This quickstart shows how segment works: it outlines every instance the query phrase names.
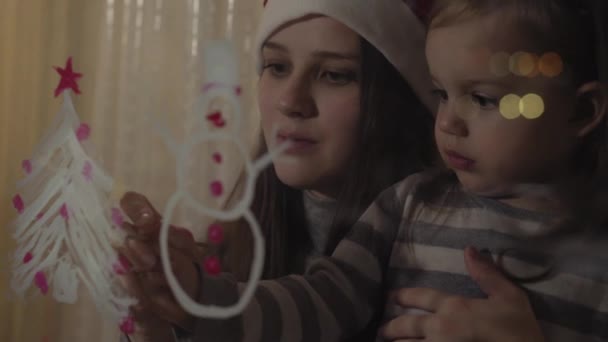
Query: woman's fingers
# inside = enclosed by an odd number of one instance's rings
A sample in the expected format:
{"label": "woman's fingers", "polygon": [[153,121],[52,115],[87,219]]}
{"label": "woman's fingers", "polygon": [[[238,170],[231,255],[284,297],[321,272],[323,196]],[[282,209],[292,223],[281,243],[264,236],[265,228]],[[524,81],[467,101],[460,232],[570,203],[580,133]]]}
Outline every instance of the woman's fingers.
{"label": "woman's fingers", "polygon": [[[121,198],[121,206],[129,218],[132,220],[133,224],[127,223],[123,225],[129,236],[130,241],[134,240],[143,241],[149,245],[149,249],[144,249],[134,246],[140,258],[142,266],[153,267],[155,262],[148,251],[152,251],[157,258],[160,254],[159,239],[159,235],[162,222],[162,217],[145,196],[134,192],[128,192]],[[181,227],[170,226],[169,230],[168,239],[169,247],[179,251],[188,256],[194,261],[198,261],[202,259],[202,249],[197,245],[193,235],[189,230]]]}
{"label": "woman's fingers", "polygon": [[507,301],[527,302],[527,297],[525,293],[513,283],[505,277],[491,260],[484,256],[473,247],[467,247],[465,250],[465,262],[467,270],[473,279],[490,298],[498,298]]}
{"label": "woman's fingers", "polygon": [[[170,228],[168,242],[170,248],[180,251],[183,254],[189,257],[192,261],[197,261],[201,260],[203,256],[202,250],[197,244],[192,233],[188,229],[172,226]],[[160,251],[158,248],[158,255],[160,255]],[[160,248],[160,245],[157,246]]]}
{"label": "woman's fingers", "polygon": [[138,303],[131,308],[131,311],[138,314],[134,318],[140,318],[144,321],[143,316],[152,314],[163,318],[172,322],[178,322],[184,319],[185,314],[179,305],[175,300],[164,275],[159,272],[129,272],[121,278],[130,294],[137,298]]}
{"label": "woman's fingers", "polygon": [[437,311],[443,304],[447,300],[452,297],[451,295],[431,288],[403,288],[390,293],[390,300],[403,307],[412,307],[425,310],[431,312]]}
{"label": "woman's fingers", "polygon": [[162,217],[145,196],[134,192],[128,192],[120,199],[120,205],[122,209],[132,222],[137,234],[141,236],[157,236],[162,222]]}
{"label": "woman's fingers", "polygon": [[[143,311],[138,315],[145,320],[144,311],[149,309],[169,321],[183,326],[190,321],[190,317],[181,307],[174,297],[170,288],[160,260],[160,249],[159,236],[162,223],[162,217],[144,196],[132,192],[124,195],[121,201],[121,207],[133,223],[125,223],[123,227],[129,235],[124,246],[118,250],[132,263],[132,271],[125,276],[131,290],[141,302],[133,308],[134,312]],[[199,283],[197,265],[203,257],[203,250],[197,244],[191,232],[187,229],[170,226],[168,238],[169,254],[172,270],[185,291],[194,297],[198,290]]]}
{"label": "woman's fingers", "polygon": [[131,308],[131,314],[135,321],[135,326],[136,326],[134,334],[130,335],[130,340],[134,342],[150,342],[173,341],[174,339],[173,329],[169,322],[152,310],[145,308]]}
{"label": "woman's fingers", "polygon": [[149,243],[131,238],[127,238],[125,245],[117,250],[128,259],[132,265],[132,270],[137,272],[150,271],[154,269],[159,264],[158,259],[153,248],[149,244]]}
{"label": "woman's fingers", "polygon": [[425,333],[426,327],[429,323],[429,319],[431,319],[432,315],[402,315],[390,321],[381,328],[380,333],[386,340],[409,339],[416,339],[423,338],[427,335]]}
{"label": "woman's fingers", "polygon": [[144,272],[140,273],[132,273],[126,276],[129,290],[138,298],[138,304],[131,308],[132,312],[140,314],[133,317],[137,318],[152,314],[172,323],[183,325],[183,322],[188,319],[189,315],[184,311],[174,297],[163,274],[158,272]]}
{"label": "woman's fingers", "polygon": [[189,314],[183,310],[183,308],[177,302],[173,296],[171,292],[162,295],[160,294],[152,299],[155,305],[157,310],[162,317],[172,323],[182,326],[184,321],[189,317]]}

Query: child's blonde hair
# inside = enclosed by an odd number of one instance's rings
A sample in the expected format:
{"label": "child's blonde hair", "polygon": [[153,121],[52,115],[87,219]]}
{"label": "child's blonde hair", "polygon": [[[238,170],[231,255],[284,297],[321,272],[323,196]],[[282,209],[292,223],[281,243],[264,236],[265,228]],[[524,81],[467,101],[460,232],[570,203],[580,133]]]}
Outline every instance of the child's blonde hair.
{"label": "child's blonde hair", "polygon": [[518,29],[520,33],[525,34],[536,49],[540,51],[552,51],[558,53],[566,64],[567,75],[572,78],[573,85],[577,86],[585,82],[599,80],[604,82],[608,81],[608,55],[607,46],[608,40],[605,22],[608,17],[608,1],[603,0],[448,0],[437,0],[434,7],[429,16],[429,29],[438,28],[444,26],[494,13],[500,13],[505,20],[511,20],[515,25],[510,27]]}

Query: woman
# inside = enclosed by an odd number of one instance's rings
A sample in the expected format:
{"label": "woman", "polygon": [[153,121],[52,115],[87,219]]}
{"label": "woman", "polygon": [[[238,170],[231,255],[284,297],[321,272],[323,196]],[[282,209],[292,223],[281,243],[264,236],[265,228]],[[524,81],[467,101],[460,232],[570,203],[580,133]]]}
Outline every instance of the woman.
{"label": "woman", "polygon": [[[291,0],[271,0],[264,11],[257,40],[260,76],[258,99],[262,120],[263,136],[261,154],[273,141],[292,140],[293,148],[260,175],[252,208],[263,230],[267,247],[263,277],[268,279],[288,274],[303,273],[309,260],[315,256],[329,255],[351,226],[381,190],[429,164],[433,160],[431,101],[428,96],[431,86],[423,53],[424,29],[420,22],[406,5],[392,0],[323,0],[313,1]],[[249,239],[241,237],[247,229],[227,229],[237,237],[227,239],[224,252],[227,269],[233,271],[238,279],[245,279],[250,261]],[[147,282],[140,277],[138,286],[141,290],[138,296],[150,307],[146,311],[168,312],[156,304],[172,302],[170,290],[165,289],[166,299],[145,299],[146,294],[158,294],[163,281]],[[136,244],[124,252],[137,269],[146,269],[152,265],[141,262],[146,246]],[[175,271],[185,288],[190,288],[187,274],[192,275],[193,267],[185,267],[183,277]],[[125,198],[125,211],[134,213],[138,210],[128,208],[133,202],[144,201],[131,194]],[[163,316],[174,323],[183,324],[182,315],[175,314]],[[368,334],[362,334],[361,338],[373,336],[378,326],[371,324]],[[270,135],[274,126],[279,126],[278,138]],[[232,222],[231,227],[238,227],[245,223]]]}

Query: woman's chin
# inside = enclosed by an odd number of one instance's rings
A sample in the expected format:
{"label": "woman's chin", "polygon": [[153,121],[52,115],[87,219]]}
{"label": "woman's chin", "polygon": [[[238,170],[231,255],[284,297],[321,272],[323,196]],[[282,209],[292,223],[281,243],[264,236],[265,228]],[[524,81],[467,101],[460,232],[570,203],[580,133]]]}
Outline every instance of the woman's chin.
{"label": "woman's chin", "polygon": [[300,168],[284,167],[275,167],[275,171],[279,180],[285,185],[292,188],[302,190],[306,190],[312,188],[314,185],[314,181],[308,177],[303,177],[302,174],[306,172]]}
{"label": "woman's chin", "polygon": [[289,163],[275,162],[274,167],[275,172],[280,182],[289,187],[300,190],[309,190],[321,193],[332,198],[336,196],[343,185],[344,177],[332,176],[340,172],[332,172],[318,163]]}

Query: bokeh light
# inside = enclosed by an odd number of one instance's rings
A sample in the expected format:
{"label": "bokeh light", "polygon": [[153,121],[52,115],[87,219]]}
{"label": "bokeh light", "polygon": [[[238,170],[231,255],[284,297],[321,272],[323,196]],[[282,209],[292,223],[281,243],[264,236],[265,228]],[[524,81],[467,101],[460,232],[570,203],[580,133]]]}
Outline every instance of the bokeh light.
{"label": "bokeh light", "polygon": [[531,93],[533,94],[528,94],[521,98],[521,100],[519,103],[519,111],[525,118],[530,119],[537,119],[543,114],[545,109],[544,102],[541,96]]}
{"label": "bokeh light", "polygon": [[558,53],[550,52],[542,55],[540,59],[538,64],[540,73],[547,77],[555,77],[561,74],[563,70],[564,65],[562,60]]}
{"label": "bokeh light", "polygon": [[519,51],[510,56],[508,64],[509,66],[509,71],[515,75],[520,76],[529,76],[535,73],[536,68],[537,60],[533,54],[525,52]]}
{"label": "bokeh light", "polygon": [[499,107],[500,112],[503,117],[510,120],[518,118],[521,114],[520,110],[520,106],[521,98],[514,94],[508,94],[502,98],[500,102]]}
{"label": "bokeh light", "polygon": [[518,62],[519,70],[522,75],[530,78],[538,76],[540,73],[538,68],[539,56],[535,54],[531,53],[526,53]]}
{"label": "bokeh light", "polygon": [[[564,65],[560,55],[554,52],[549,52],[540,56],[536,54],[522,51],[511,54],[504,52],[498,52],[491,56],[489,62],[490,70],[496,77],[505,77],[510,73],[517,76],[526,77],[530,78],[539,76],[541,74],[547,77],[555,77],[560,75],[563,71]],[[482,54],[480,54],[479,59],[481,58]]]}

